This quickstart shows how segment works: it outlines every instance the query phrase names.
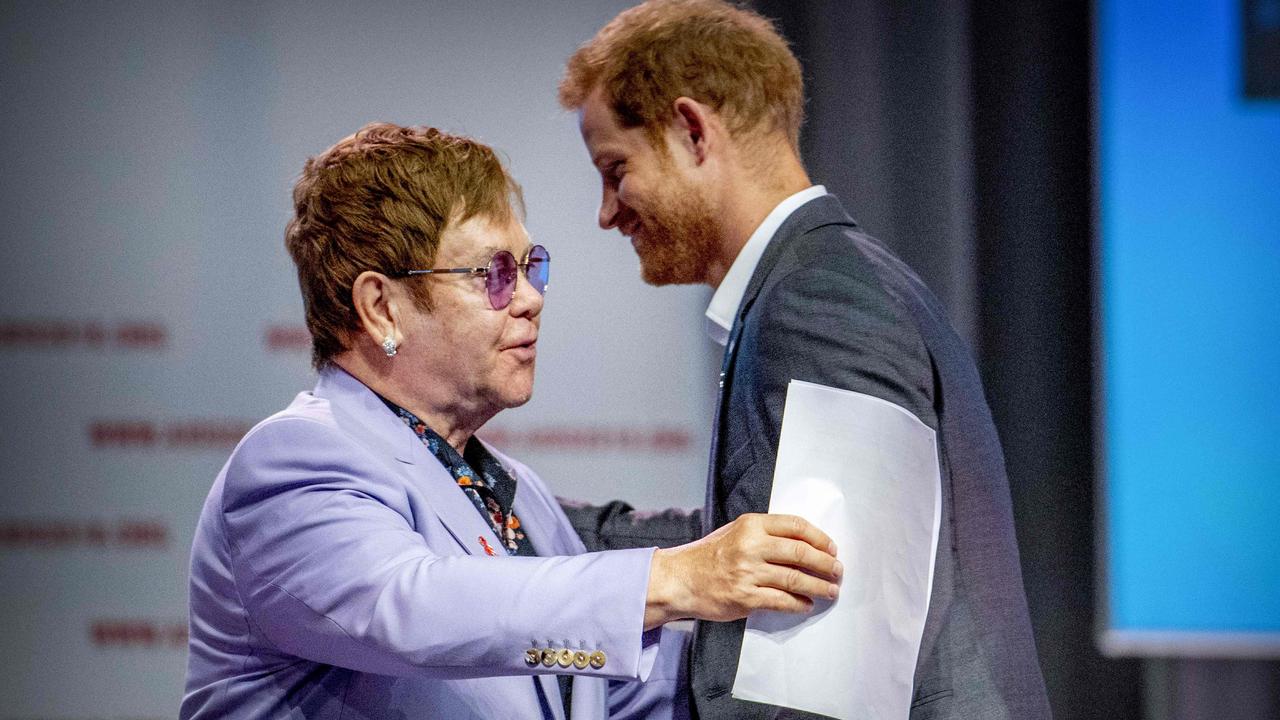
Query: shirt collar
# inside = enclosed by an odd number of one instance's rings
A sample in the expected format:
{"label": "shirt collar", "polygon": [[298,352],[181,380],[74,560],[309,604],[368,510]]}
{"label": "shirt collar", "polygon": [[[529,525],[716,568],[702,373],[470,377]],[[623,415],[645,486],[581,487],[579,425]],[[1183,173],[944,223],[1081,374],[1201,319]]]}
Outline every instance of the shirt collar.
{"label": "shirt collar", "polygon": [[749,238],[737,256],[714,294],[706,311],[706,331],[713,341],[722,346],[726,345],[734,319],[748,284],[762,255],[779,227],[802,205],[828,193],[823,185],[815,185],[785,198],[770,212]]}

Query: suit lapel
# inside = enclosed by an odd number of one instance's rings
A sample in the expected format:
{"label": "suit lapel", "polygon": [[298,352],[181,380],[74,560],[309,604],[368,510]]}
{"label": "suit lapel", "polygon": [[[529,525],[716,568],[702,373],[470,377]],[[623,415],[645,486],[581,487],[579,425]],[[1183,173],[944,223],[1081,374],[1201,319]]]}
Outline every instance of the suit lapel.
{"label": "suit lapel", "polygon": [[758,261],[741,300],[733,322],[722,359],[708,468],[707,488],[703,516],[703,535],[715,529],[715,510],[723,499],[719,497],[717,478],[719,474],[719,446],[722,429],[721,417],[725,411],[732,383],[734,366],[745,317],[782,254],[791,240],[819,227],[834,224],[856,226],[855,222],[844,210],[838,199],[832,195],[823,195],[799,207],[781,224]]}
{"label": "suit lapel", "polygon": [[[400,472],[431,499],[430,506],[448,532],[468,555],[486,554],[485,543],[497,554],[506,555],[506,550],[452,476],[402,420],[392,413],[372,391],[340,368],[332,367],[321,372],[314,394],[330,403],[335,421],[377,455],[394,458]],[[550,674],[533,676],[533,681],[545,695],[555,720],[566,720],[556,677]],[[539,553],[554,544],[553,538],[545,537],[539,529],[525,528]],[[532,524],[534,528],[545,524],[536,520]],[[592,703],[584,701],[584,708],[591,707]],[[589,689],[586,693],[589,700],[592,693]],[[583,717],[598,717],[587,713]]]}
{"label": "suit lapel", "polygon": [[322,371],[315,392],[317,396],[330,402],[335,419],[344,430],[357,438],[376,454],[394,458],[401,473],[431,499],[430,506],[445,527],[468,555],[486,554],[485,543],[497,554],[506,554],[505,548],[451,475],[403,421],[391,412],[371,390],[340,368],[332,367]]}
{"label": "suit lapel", "polygon": [[517,481],[517,493],[512,508],[513,513],[520,519],[521,527],[535,552],[540,557],[576,554],[573,549],[565,547],[561,536],[556,534],[558,519],[550,516],[543,503],[534,501],[524,489],[523,478],[508,466],[508,471]]}
{"label": "suit lapel", "polygon": [[713,422],[713,431],[710,448],[704,505],[702,517],[702,529],[704,537],[717,528],[715,510],[720,504],[717,480],[719,472],[718,462],[721,431],[721,419],[727,396],[726,386],[729,382],[729,376],[736,353],[737,340],[741,332],[741,322],[736,318],[726,344],[718,380],[717,399]]}
{"label": "suit lapel", "polygon": [[856,227],[855,221],[846,213],[838,199],[832,195],[823,195],[797,208],[780,226],[763,253],[747,286],[735,317],[734,330],[739,330],[744,317],[761,290],[763,285],[791,240],[820,227],[836,224]]}

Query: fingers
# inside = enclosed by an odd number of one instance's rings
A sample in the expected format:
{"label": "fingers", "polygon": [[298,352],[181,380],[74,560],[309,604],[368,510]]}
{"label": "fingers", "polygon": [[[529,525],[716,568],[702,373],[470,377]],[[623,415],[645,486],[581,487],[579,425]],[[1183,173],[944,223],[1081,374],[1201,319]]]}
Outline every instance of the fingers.
{"label": "fingers", "polygon": [[752,604],[752,610],[778,611],[787,613],[804,614],[813,610],[813,603],[808,597],[773,588],[760,588]]}
{"label": "fingers", "polygon": [[[834,557],[835,548],[832,539],[815,526],[798,516],[756,514],[738,518],[746,526],[764,534],[755,536],[758,543],[753,553],[760,564],[756,566],[755,583],[760,589],[778,590],[790,595],[818,599],[835,599],[839,592],[838,584],[842,578],[843,564]],[[792,611],[803,612],[805,609],[789,602]]]}
{"label": "fingers", "polygon": [[839,581],[842,576],[843,567],[841,562],[831,555],[816,549],[806,542],[784,538],[771,538],[762,555],[762,560],[772,564],[789,566],[830,581]]}
{"label": "fingers", "polygon": [[761,514],[755,516],[761,521],[766,532],[770,535],[804,541],[810,545],[833,556],[837,555],[837,549],[833,540],[827,535],[815,526],[799,516],[782,514]]}
{"label": "fingers", "polygon": [[762,569],[757,584],[761,590],[777,590],[795,596],[802,596],[806,598],[833,600],[837,598],[839,593],[839,585],[825,579],[808,574],[795,568],[778,565],[769,565]]}
{"label": "fingers", "polygon": [[696,542],[655,552],[651,566],[649,591],[646,600],[645,628],[652,627],[675,618],[690,617],[716,621],[735,620],[760,609],[803,614],[812,611],[812,599],[835,600],[843,567],[834,556],[835,546],[827,535],[799,516],[750,514],[738,518]]}

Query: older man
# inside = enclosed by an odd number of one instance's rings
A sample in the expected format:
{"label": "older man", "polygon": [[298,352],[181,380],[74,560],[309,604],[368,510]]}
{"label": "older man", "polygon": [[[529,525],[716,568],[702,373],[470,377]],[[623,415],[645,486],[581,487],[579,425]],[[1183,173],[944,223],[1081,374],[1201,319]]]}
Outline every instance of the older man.
{"label": "older man", "polygon": [[[935,298],[912,271],[854,223],[837,199],[810,181],[798,152],[804,93],[799,63],[767,19],[717,0],[652,0],[622,13],[570,58],[560,91],[562,105],[579,113],[581,134],[604,185],[598,224],[629,237],[648,283],[705,283],[716,290],[706,314],[709,333],[725,349],[702,527],[706,533],[768,507],[785,395],[792,378],[872,395],[903,407],[937,432],[942,473],[943,517],[932,592],[915,675],[911,718],[1044,719],[1049,712],[1029,625],[1001,450],[973,361]],[[742,622],[698,622],[691,658],[693,700],[701,720],[778,717],[778,708],[735,700],[731,694],[744,627]],[[623,503],[601,508],[569,508],[575,523],[592,545],[617,548],[641,540],[683,542],[690,524],[671,513],[637,519]],[[840,668],[832,668],[831,682],[840,683]]]}
{"label": "older man", "polygon": [[[526,403],[532,394],[539,325],[551,255],[529,239],[518,214],[519,190],[488,146],[435,130],[369,125],[308,163],[296,187],[286,243],[297,267],[319,380],[315,388],[249,431],[211,487],[192,549],[190,655],[182,718],[604,718],[607,679],[639,680],[658,672],[661,682],[617,693],[612,710],[662,717],[681,713],[672,696],[672,664],[660,659],[659,627],[677,617],[732,619],[759,607],[806,611],[813,597],[833,597],[840,570],[828,538],[798,518],[756,516],[684,548],[586,553],[547,489],[528,468],[478,440],[473,433],[497,412]],[[680,645],[661,642],[666,658],[678,661]],[[572,678],[562,691],[551,672]]]}

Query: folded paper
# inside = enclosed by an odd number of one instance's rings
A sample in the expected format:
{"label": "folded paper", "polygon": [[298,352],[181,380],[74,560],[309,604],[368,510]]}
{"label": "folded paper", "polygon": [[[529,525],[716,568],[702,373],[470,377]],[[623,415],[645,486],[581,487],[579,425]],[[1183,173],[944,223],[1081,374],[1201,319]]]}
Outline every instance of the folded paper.
{"label": "folded paper", "polygon": [[941,482],[935,432],[905,409],[873,396],[793,380],[788,388],[769,511],[804,516],[833,538],[845,570],[838,600],[817,602],[810,615],[758,612],[748,617],[733,694],[736,698],[792,708],[845,720],[907,720],[911,700],[913,678],[928,608],[941,515]]}

